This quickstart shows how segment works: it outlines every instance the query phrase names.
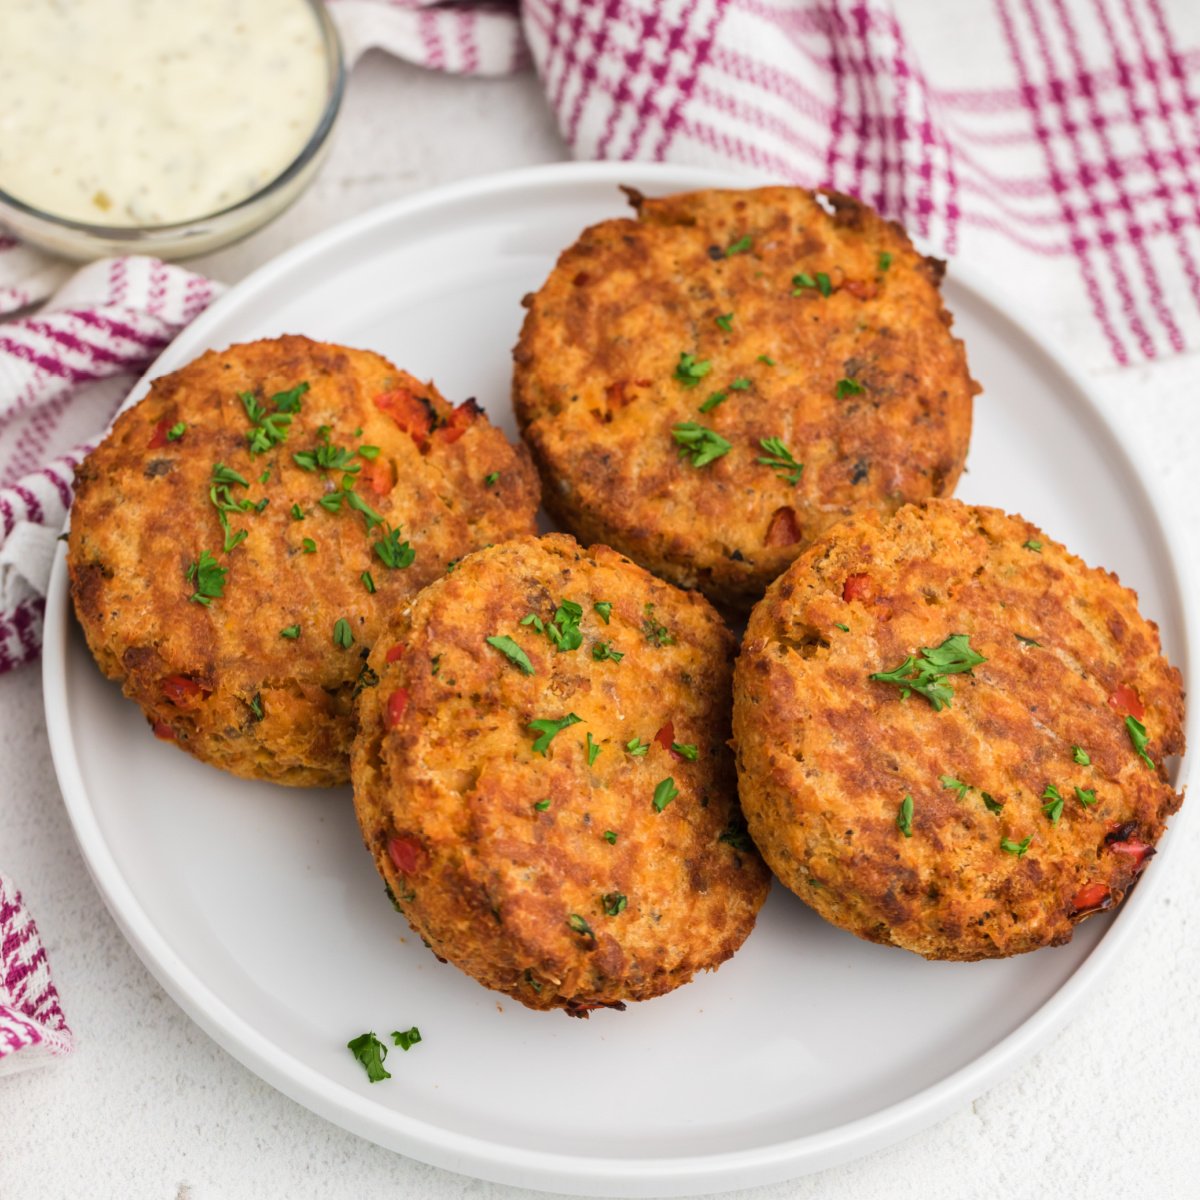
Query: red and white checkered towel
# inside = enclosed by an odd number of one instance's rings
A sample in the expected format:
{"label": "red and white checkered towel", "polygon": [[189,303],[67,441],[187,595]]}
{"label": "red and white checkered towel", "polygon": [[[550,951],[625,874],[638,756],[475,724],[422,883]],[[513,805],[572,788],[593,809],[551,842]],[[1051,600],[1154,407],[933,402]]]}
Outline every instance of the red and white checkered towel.
{"label": "red and white checkered towel", "polygon": [[[1200,339],[1200,0],[872,0],[526,0],[521,6],[496,0],[330,0],[351,60],[371,45],[431,68],[464,74],[504,74],[534,64],[568,145],[578,157],[743,166],[808,186],[825,184],[860,196],[905,226],[934,253],[960,256],[1020,299],[1029,317],[1082,365],[1110,369],[1196,349]],[[87,267],[40,313],[0,327],[0,672],[35,657],[40,643],[41,602],[51,550],[70,497],[71,467],[105,427],[128,383],[213,296],[216,287],[184,270],[141,259]],[[68,276],[68,269],[0,237],[0,317],[42,301]]]}

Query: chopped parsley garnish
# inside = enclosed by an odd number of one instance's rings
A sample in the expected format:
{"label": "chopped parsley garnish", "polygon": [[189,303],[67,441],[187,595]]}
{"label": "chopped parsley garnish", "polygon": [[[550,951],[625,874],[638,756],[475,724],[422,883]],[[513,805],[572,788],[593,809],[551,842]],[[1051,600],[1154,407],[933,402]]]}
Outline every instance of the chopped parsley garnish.
{"label": "chopped parsley garnish", "polygon": [[322,426],[319,432],[320,442],[314,450],[293,453],[293,460],[304,469],[310,471],[321,470],[325,472],[339,470],[352,474],[359,472],[362,466],[352,461],[356,456],[355,452],[333,445],[329,438],[330,430],[328,426]]}
{"label": "chopped parsley garnish", "polygon": [[630,755],[637,757],[641,757],[646,755],[650,748],[650,742],[643,742],[638,738],[635,737],[624,745],[626,750]]}
{"label": "chopped parsley garnish", "polygon": [[655,788],[652,803],[656,812],[661,813],[679,794],[673,779],[669,777],[662,780]]}
{"label": "chopped parsley garnish", "polygon": [[1004,852],[1014,855],[1019,858],[1023,856],[1029,848],[1033,840],[1033,836],[1031,835],[1024,839],[1019,843],[1006,838],[1001,840],[1000,847]]}
{"label": "chopped parsley garnish", "polygon": [[674,640],[667,627],[659,623],[654,616],[655,605],[651,602],[644,605],[644,617],[642,625],[642,631],[646,640],[657,647],[661,647],[673,644]]}
{"label": "chopped parsley garnish", "polygon": [[936,648],[921,648],[919,657],[909,656],[897,667],[890,671],[871,673],[869,679],[894,684],[900,688],[902,701],[914,692],[926,698],[937,712],[948,706],[953,696],[952,688],[941,682],[947,674],[971,673],[972,668],[987,660],[969,648],[968,635],[953,634]]}
{"label": "chopped parsley garnish", "polygon": [[547,798],[535,803],[534,808],[538,811],[544,811],[548,810],[551,804],[551,798]]}
{"label": "chopped parsley garnish", "polygon": [[1014,637],[1020,642],[1026,645],[1040,648],[1041,644],[1034,639],[1018,634],[1014,634]]}
{"label": "chopped parsley garnish", "polygon": [[878,268],[880,272],[885,272],[889,270],[893,260],[893,256],[891,252],[883,251],[878,254]]}
{"label": "chopped parsley garnish", "polygon": [[1032,539],[1030,539],[1023,543],[1023,547],[1034,552],[1040,553],[1043,545],[1041,541]]}
{"label": "chopped parsley garnish", "polygon": [[764,465],[768,465],[771,469],[784,475],[788,484],[793,486],[798,483],[804,468],[803,464],[797,462],[779,437],[760,439],[760,446],[767,452],[767,456],[759,456],[755,462]]}
{"label": "chopped parsley garnish", "polygon": [[672,742],[671,746],[672,750],[683,758],[689,761],[697,761],[699,754],[698,747],[696,744]]}
{"label": "chopped parsley garnish", "polygon": [[496,484],[500,477],[500,472],[494,470],[484,477],[483,481],[485,486],[490,487]]}
{"label": "chopped parsley garnish", "polygon": [[729,384],[730,390],[743,391],[749,390],[752,386],[752,381],[746,377],[738,377]]}
{"label": "chopped parsley garnish", "polygon": [[589,731],[586,736],[586,753],[587,763],[590,767],[595,761],[602,749],[602,746],[594,741]]}
{"label": "chopped parsley garnish", "polygon": [[606,661],[611,661],[618,664],[624,656],[624,652],[621,652],[614,649],[611,643],[601,642],[593,643],[592,652],[592,656],[594,660],[599,662]]}
{"label": "chopped parsley garnish", "polygon": [[627,908],[627,898],[624,894],[616,893],[606,893],[601,898],[605,914],[610,917],[616,917]]}
{"label": "chopped parsley garnish", "polygon": [[195,584],[195,590],[188,599],[208,607],[213,599],[222,598],[227,568],[220,567],[211,553],[207,550],[202,550],[197,560],[190,564],[186,572],[187,581]]}
{"label": "chopped parsley garnish", "polygon": [[533,626],[538,633],[545,633],[545,624],[535,613],[529,612],[520,620],[519,624],[523,626]]}
{"label": "chopped parsley garnish", "polygon": [[761,362],[768,366],[774,367],[776,364],[774,359],[768,355],[764,354],[758,356],[757,361]]}
{"label": "chopped parsley garnish", "polygon": [[1145,749],[1149,740],[1145,726],[1131,715],[1127,715],[1125,719],[1125,725],[1136,754],[1143,759],[1148,768],[1154,769],[1155,764]]}
{"label": "chopped parsley garnish", "polygon": [[1089,807],[1093,806],[1097,803],[1095,789],[1085,789],[1075,786],[1074,791],[1075,796],[1084,807]]}
{"label": "chopped parsley garnish", "polygon": [[374,594],[376,591],[376,586],[370,571],[366,570],[361,573],[360,579],[364,587],[369,594]]}
{"label": "chopped parsley garnish", "polygon": [[981,798],[988,811],[998,815],[1003,811],[1003,803],[995,800],[988,792],[980,792]]}
{"label": "chopped parsley garnish", "polygon": [[693,354],[681,352],[679,361],[674,370],[674,379],[685,387],[694,388],[712,370],[712,364],[710,360],[697,361]]}
{"label": "chopped parsley garnish", "polygon": [[800,296],[807,290],[817,290],[822,297],[827,297],[833,292],[829,274],[822,272],[811,274],[802,272],[792,276],[793,296]]}
{"label": "chopped parsley garnish", "polygon": [[617,841],[618,837],[617,833],[612,830],[606,830],[602,835],[603,839],[611,845],[615,845]]}
{"label": "chopped parsley garnish", "polygon": [[511,637],[502,636],[490,636],[485,639],[488,644],[497,650],[526,675],[534,675],[535,671],[526,653]]}
{"label": "chopped parsley garnish", "polygon": [[845,624],[839,622],[835,622],[835,627],[844,632],[849,632],[849,626]]}
{"label": "chopped parsley garnish", "polygon": [[725,255],[728,257],[736,254],[749,252],[752,248],[753,242],[751,235],[746,234],[731,243],[725,250]]}
{"label": "chopped parsley garnish", "polygon": [[910,794],[906,794],[900,804],[896,820],[896,826],[906,838],[912,838],[913,799]]}
{"label": "chopped parsley garnish", "polygon": [[290,512],[293,519],[298,521],[306,518],[298,503],[294,503],[291,508]]}
{"label": "chopped parsley garnish", "polygon": [[844,377],[837,382],[835,389],[836,398],[842,399],[848,396],[859,394],[864,392],[864,388],[862,384],[852,378]]}
{"label": "chopped parsley garnish", "polygon": [[545,632],[548,638],[560,652],[577,650],[582,643],[582,632],[579,627],[583,612],[582,606],[575,602],[563,599],[559,603],[553,618],[545,627]]}
{"label": "chopped parsley garnish", "polygon": [[311,538],[306,537],[302,541],[302,549],[305,554],[313,554],[317,552],[317,546],[315,541]]}
{"label": "chopped parsley garnish", "polygon": [[259,475],[259,484],[265,485],[268,481],[270,477],[270,468],[268,467]]}
{"label": "chopped parsley garnish", "polygon": [[344,618],[339,618],[335,623],[333,629],[333,641],[336,646],[347,650],[353,643],[354,638],[350,623]]}
{"label": "chopped parsley garnish", "polygon": [[[368,445],[360,445],[357,450],[357,454],[364,459],[368,461],[373,461],[377,458],[381,451],[380,446]],[[361,433],[361,429],[355,434]]]}
{"label": "chopped parsley garnish", "polygon": [[734,315],[733,311],[725,314],[720,315],[715,318],[715,323],[723,330],[727,332],[731,331]]}
{"label": "chopped parsley garnish", "polygon": [[168,441],[177,441],[183,437],[188,427],[186,422],[180,421],[173,426],[167,432],[166,437]]}
{"label": "chopped parsley garnish", "polygon": [[367,1032],[349,1041],[347,1047],[364,1068],[371,1083],[391,1078],[390,1073],[382,1066],[387,1054],[387,1046],[375,1036],[375,1032]]}
{"label": "chopped parsley garnish", "polygon": [[572,930],[582,935],[595,938],[594,932],[586,920],[581,916],[577,914],[569,914],[567,920],[568,924]]}
{"label": "chopped parsley garnish", "polygon": [[415,551],[408,541],[401,542],[399,529],[394,529],[389,525],[385,525],[386,537],[373,543],[374,551],[385,566],[394,569],[401,569],[409,567],[415,559]]}
{"label": "chopped parsley garnish", "polygon": [[280,630],[280,636],[287,639],[294,640],[298,639],[301,632],[301,625],[297,623],[285,627]]}
{"label": "chopped parsley garnish", "polygon": [[336,512],[340,511],[344,493],[340,491],[335,491],[322,496],[318,501],[320,506],[331,512]]}
{"label": "chopped parsley garnish", "polygon": [[269,411],[265,404],[259,402],[252,392],[238,393],[252,427],[247,434],[249,452],[253,456],[263,453],[285,440],[294,414],[299,411],[301,397],[309,388],[308,382],[304,382],[287,391],[274,394],[266,403],[274,406],[275,412]]}
{"label": "chopped parsley garnish", "polygon": [[611,602],[595,602],[593,606],[594,611],[599,615],[606,625],[609,624],[612,608]]}
{"label": "chopped parsley garnish", "polygon": [[264,718],[264,711],[261,698],[261,693],[256,693],[249,702],[249,707],[256,721],[262,721]]}
{"label": "chopped parsley garnish", "polygon": [[1075,745],[1072,750],[1073,758],[1074,762],[1080,765],[1091,765],[1091,760],[1089,755],[1082,747]]}
{"label": "chopped parsley garnish", "polygon": [[400,1047],[403,1051],[407,1051],[414,1045],[423,1041],[418,1027],[414,1026],[406,1031],[392,1031],[392,1036],[394,1044]]}
{"label": "chopped parsley garnish", "polygon": [[241,513],[252,510],[261,511],[248,499],[235,500],[230,489],[235,486],[249,487],[249,483],[242,475],[219,462],[212,467],[209,495],[211,503],[216,507],[224,535],[223,552],[228,553],[248,536],[247,530],[231,531],[228,513]]}
{"label": "chopped parsley garnish", "polygon": [[726,400],[728,396],[727,391],[718,391],[710,394],[697,411],[705,414],[715,408]]}
{"label": "chopped parsley garnish", "polygon": [[1052,824],[1057,824],[1061,817],[1064,805],[1064,799],[1053,784],[1047,784],[1041,798],[1047,801],[1042,806],[1043,814],[1049,819]]}
{"label": "chopped parsley garnish", "polygon": [[539,733],[532,746],[533,752],[546,756],[550,744],[554,737],[564,729],[581,721],[580,717],[573,713],[570,713],[558,720],[546,719],[538,719],[530,722],[528,728]]}
{"label": "chopped parsley garnish", "polygon": [[361,513],[364,517],[367,532],[370,533],[376,526],[384,524],[384,518],[377,512],[356,492],[347,487],[343,493],[349,507]]}
{"label": "chopped parsley garnish", "polygon": [[729,452],[732,447],[731,443],[709,428],[694,422],[685,422],[672,426],[672,436],[680,446],[680,455],[686,457],[690,456],[693,467],[702,468]]}
{"label": "chopped parsley garnish", "polygon": [[956,792],[961,802],[972,789],[971,786],[953,777],[947,775],[943,775],[939,777],[944,789],[952,790]]}

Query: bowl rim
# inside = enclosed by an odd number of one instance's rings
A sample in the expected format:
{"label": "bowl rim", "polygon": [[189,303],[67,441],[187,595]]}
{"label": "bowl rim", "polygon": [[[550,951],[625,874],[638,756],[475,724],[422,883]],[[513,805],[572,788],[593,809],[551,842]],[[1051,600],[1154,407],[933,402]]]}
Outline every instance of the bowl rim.
{"label": "bowl rim", "polygon": [[183,220],[164,223],[115,225],[81,221],[61,216],[27,203],[0,187],[0,220],[6,208],[69,233],[112,241],[126,241],[132,244],[147,238],[183,236],[199,225],[220,220],[239,211],[249,209],[293,180],[307,168],[321,151],[333,127],[344,97],[347,74],[343,45],[335,23],[324,0],[304,0],[316,18],[324,48],[329,78],[327,98],[319,120],[301,149],[283,169],[251,194],[223,208],[198,214]]}

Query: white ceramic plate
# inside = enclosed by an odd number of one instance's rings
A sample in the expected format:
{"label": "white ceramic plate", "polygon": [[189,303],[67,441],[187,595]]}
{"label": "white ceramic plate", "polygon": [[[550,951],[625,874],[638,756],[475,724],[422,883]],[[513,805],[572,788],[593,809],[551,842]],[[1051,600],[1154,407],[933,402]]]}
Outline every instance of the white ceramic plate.
{"label": "white ceramic plate", "polygon": [[[662,999],[582,1021],[529,1012],[436,961],[392,909],[360,840],[347,790],[298,792],[226,777],[152,738],[140,713],[100,676],[70,615],[62,556],[53,579],[46,626],[45,693],[53,758],[78,839],[103,897],[139,955],[181,1006],[231,1053],[286,1094],[352,1131],[423,1160],[502,1182],[581,1193],[667,1196],[763,1183],[822,1168],[888,1144],[967,1101],[1029,1055],[1087,993],[1141,918],[1154,889],[1169,884],[1172,836],[1119,916],[1088,921],[1071,946],[997,963],[935,964],[837,932],[777,886],[746,946],[723,968]],[[519,297],[540,284],[558,253],[589,223],[627,211],[618,182],[655,194],[732,182],[729,177],[691,168],[598,164],[540,168],[442,189],[368,214],[294,249],[232,290],[164,352],[150,375],[175,369],[210,347],[292,331],[378,350],[456,399],[475,395],[511,434],[510,351],[522,318]],[[1065,366],[981,287],[954,271],[945,287],[976,376],[984,385],[962,498],[1017,510],[1136,587],[1173,660],[1187,670],[1185,591],[1163,516],[1118,439]],[[391,1052],[392,1080],[371,1086],[344,1044],[363,1030],[389,1031],[417,1023],[426,1039],[410,1053]]]}

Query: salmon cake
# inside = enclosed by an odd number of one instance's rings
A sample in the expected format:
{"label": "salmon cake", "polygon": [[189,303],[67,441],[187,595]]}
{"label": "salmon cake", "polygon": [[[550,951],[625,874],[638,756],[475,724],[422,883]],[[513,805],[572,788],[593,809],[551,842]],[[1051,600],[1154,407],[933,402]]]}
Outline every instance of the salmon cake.
{"label": "salmon cake", "polygon": [[931,959],[978,960],[1068,943],[1079,921],[1119,904],[1151,860],[1167,819],[1183,802],[1170,783],[1167,760],[1184,752],[1181,674],[1162,657],[1157,626],[1139,614],[1136,595],[1105,570],[1091,568],[1021,517],[944,500],[903,508],[890,517],[864,513],[829,532],[772,585],[752,615],[736,669],[734,722],[741,797],[754,839],[778,878],[827,920],[871,941],[905,948]]}
{"label": "salmon cake", "polygon": [[661,576],[730,608],[747,609],[799,553],[837,522],[859,511],[890,513],[905,503],[952,494],[967,455],[976,386],[938,290],[944,264],[917,253],[903,230],[850,196],[785,187],[705,191],[650,200],[630,191],[637,218],[609,220],[588,229],[562,256],[542,288],[524,300],[528,310],[515,352],[513,404],[543,479],[547,509],[582,541],[604,541]]}
{"label": "salmon cake", "polygon": [[471,399],[453,408],[437,391],[373,353],[287,336],[211,352],[153,383],[147,396],[119,417],[105,440],[79,467],[68,544],[70,586],[76,613],[100,669],[140,705],[156,733],[204,761],[241,776],[303,786],[338,785],[348,780],[354,696],[375,682],[365,660],[388,614],[473,549],[533,530],[540,489],[526,450],[513,447]]}
{"label": "salmon cake", "polygon": [[362,694],[352,767],[356,808],[365,843],[397,907],[433,951],[482,983],[535,1009],[560,1009],[577,1016],[668,992],[729,958],[748,935],[767,893],[770,876],[746,835],[737,802],[732,756],[728,748],[733,638],[703,597],[673,588],[602,545],[585,550],[564,534],[552,534],[482,549],[400,608],[367,662],[380,685]]}

